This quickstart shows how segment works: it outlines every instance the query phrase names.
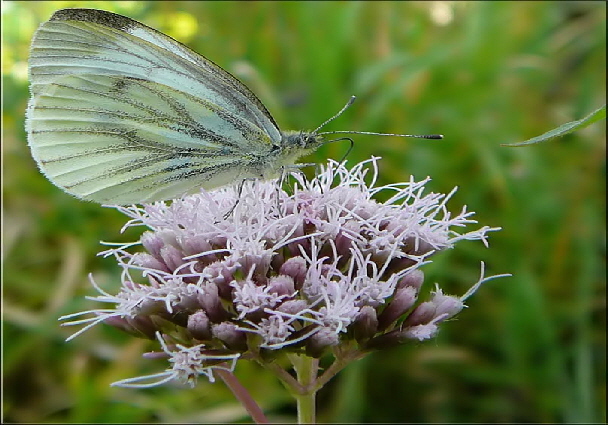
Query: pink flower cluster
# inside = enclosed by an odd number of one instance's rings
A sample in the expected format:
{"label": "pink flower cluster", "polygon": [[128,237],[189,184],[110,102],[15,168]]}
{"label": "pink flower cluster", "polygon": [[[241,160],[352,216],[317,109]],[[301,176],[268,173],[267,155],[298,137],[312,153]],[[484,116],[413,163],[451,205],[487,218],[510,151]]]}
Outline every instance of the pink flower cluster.
{"label": "pink flower cluster", "polygon": [[[145,252],[130,253],[133,245],[110,249],[104,254],[114,255],[123,270],[121,291],[115,295],[107,294],[96,286],[101,295],[93,299],[114,305],[110,310],[93,310],[64,317],[69,320],[87,312],[94,316],[66,323],[87,325],[72,337],[102,321],[136,335],[158,340],[171,365],[166,371],[152,376],[130,379],[116,384],[125,386],[150,386],[177,378],[193,385],[199,375],[204,374],[213,380],[213,369],[219,367],[231,369],[237,359],[271,359],[285,351],[317,358],[344,345],[364,351],[391,346],[409,340],[420,341],[431,338],[437,333],[439,323],[457,314],[464,306],[464,297],[447,296],[437,287],[426,302],[417,302],[423,279],[421,266],[429,262],[429,257],[463,239],[486,241],[486,233],[498,229],[485,227],[466,233],[458,233],[454,230],[475,222],[465,208],[453,217],[445,206],[452,194],[423,194],[428,179],[376,187],[378,157],[348,168],[332,160],[310,181],[300,174],[293,174],[289,191],[275,181],[247,181],[243,184],[188,196],[169,203],[160,202],[140,207],[116,207],[131,218],[126,226],[143,225],[150,229],[139,240]],[[483,273],[475,288],[484,280]]]}

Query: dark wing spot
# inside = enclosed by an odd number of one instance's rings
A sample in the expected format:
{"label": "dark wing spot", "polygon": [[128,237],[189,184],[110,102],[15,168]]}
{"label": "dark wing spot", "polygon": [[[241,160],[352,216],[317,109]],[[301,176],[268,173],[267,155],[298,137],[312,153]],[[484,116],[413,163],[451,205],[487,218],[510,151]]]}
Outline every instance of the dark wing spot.
{"label": "dark wing spot", "polygon": [[90,22],[121,30],[127,32],[136,26],[137,22],[129,18],[106,11],[94,9],[63,9],[54,13],[50,20],[51,21],[66,21],[73,20],[77,21]]}

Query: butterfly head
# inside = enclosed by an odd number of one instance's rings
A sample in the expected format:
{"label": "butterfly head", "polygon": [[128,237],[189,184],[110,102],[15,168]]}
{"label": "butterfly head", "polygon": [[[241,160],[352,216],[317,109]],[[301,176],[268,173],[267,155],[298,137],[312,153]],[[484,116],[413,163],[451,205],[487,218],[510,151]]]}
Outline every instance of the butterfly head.
{"label": "butterfly head", "polygon": [[322,136],[313,132],[295,131],[282,132],[282,138],[280,146],[275,147],[276,154],[281,157],[281,163],[286,164],[293,163],[301,157],[313,152],[326,142]]}

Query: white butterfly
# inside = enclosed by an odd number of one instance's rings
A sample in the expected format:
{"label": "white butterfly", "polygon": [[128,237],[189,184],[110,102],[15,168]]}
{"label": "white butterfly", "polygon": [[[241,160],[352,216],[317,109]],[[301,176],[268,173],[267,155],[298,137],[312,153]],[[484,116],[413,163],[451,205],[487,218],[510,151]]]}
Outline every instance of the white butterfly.
{"label": "white butterfly", "polygon": [[[205,188],[209,189],[250,178],[275,178],[283,167],[293,166],[296,160],[327,142],[323,135],[343,132],[314,132],[282,132],[263,104],[246,86],[220,67],[171,38],[130,18],[100,10],[88,9],[65,9],[58,11],[38,29],[32,41],[29,64],[31,97],[26,116],[28,143],[41,171],[57,186],[82,199],[109,204],[129,204],[171,199]],[[412,137],[440,138],[433,135]],[[352,103],[353,98],[345,107],[334,118]]]}

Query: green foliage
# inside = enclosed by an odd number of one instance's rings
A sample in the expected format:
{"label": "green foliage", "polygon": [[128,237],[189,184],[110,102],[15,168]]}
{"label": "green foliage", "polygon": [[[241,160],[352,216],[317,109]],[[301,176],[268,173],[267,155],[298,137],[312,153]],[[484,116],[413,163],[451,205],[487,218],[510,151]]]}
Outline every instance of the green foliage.
{"label": "green foliage", "polygon": [[606,118],[606,104],[591,113],[582,119],[569,122],[547,132],[541,135],[519,143],[513,144],[504,144],[501,146],[509,146],[516,147],[534,144],[554,139],[571,133],[586,127],[598,121]]}
{"label": "green foliage", "polygon": [[[115,380],[162,370],[165,362],[141,359],[141,353],[155,347],[100,325],[68,343],[62,342],[72,330],[59,327],[58,316],[93,307],[83,296],[94,294],[86,278],[90,272],[109,293],[119,284],[119,273],[113,260],[96,257],[101,241],[135,241],[138,232],[118,233],[126,219],[119,212],[76,200],[51,185],[38,171],[27,147],[23,123],[28,96],[26,68],[29,42],[36,26],[62,7],[100,8],[123,14],[171,35],[234,74],[256,92],[283,129],[313,129],[337,111],[354,93],[358,102],[325,129],[421,134],[442,133],[446,139],[437,141],[358,135],[349,162],[382,155],[380,184],[430,176],[432,190],[444,192],[460,186],[450,205],[455,212],[465,203],[482,224],[504,228],[490,237],[490,250],[475,242],[464,242],[425,268],[427,289],[437,281],[447,293],[463,294],[477,278],[480,260],[486,261],[488,274],[512,273],[514,277],[491,282],[466,302],[471,307],[443,327],[438,341],[375,353],[334,378],[318,397],[320,422],[605,422],[605,120],[566,136],[558,143],[544,143],[528,149],[506,149],[499,144],[532,137],[606,104],[606,4],[602,2],[174,2],[54,1],[50,2],[2,2],[3,131],[4,413],[6,422],[246,422],[248,418],[222,383],[202,383],[194,390],[165,387],[148,390],[127,390],[108,387]],[[275,422],[293,420],[295,411],[290,397],[279,383],[253,365],[241,364],[235,372]],[[304,161],[315,162],[343,157],[347,144],[329,144]]]}

